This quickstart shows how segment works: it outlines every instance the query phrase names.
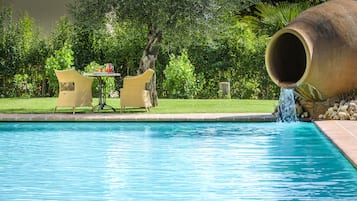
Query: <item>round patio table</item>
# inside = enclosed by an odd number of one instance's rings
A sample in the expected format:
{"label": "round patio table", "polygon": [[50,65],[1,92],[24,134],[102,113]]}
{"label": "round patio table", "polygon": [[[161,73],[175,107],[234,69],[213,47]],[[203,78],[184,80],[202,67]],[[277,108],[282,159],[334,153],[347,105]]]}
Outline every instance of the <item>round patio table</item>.
{"label": "round patio table", "polygon": [[89,77],[93,77],[97,78],[99,82],[98,84],[99,96],[98,94],[99,101],[98,105],[95,107],[98,107],[98,111],[101,110],[102,110],[106,107],[107,107],[111,108],[114,112],[116,111],[115,108],[107,104],[106,103],[106,96],[107,96],[105,88],[105,81],[101,78],[106,77],[120,77],[121,75],[120,73],[108,72],[94,72],[92,73],[85,73],[82,75]]}

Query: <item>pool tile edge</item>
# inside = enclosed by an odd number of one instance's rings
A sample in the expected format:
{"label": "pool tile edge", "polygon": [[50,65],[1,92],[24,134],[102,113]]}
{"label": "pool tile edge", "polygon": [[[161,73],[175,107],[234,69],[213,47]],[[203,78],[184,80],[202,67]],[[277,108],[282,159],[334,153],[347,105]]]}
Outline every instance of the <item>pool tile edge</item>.
{"label": "pool tile edge", "polygon": [[357,123],[354,121],[331,120],[330,120],[325,121],[314,121],[315,124],[324,135],[337,147],[346,158],[350,161],[353,166],[357,169]]}
{"label": "pool tile edge", "polygon": [[257,122],[269,122],[277,120],[274,115],[266,113],[205,113],[183,114],[119,114],[98,113],[82,114],[69,114],[57,113],[55,114],[0,114],[0,122],[36,122],[47,121],[49,122],[54,121],[63,121],[86,122],[154,122],[163,122],[161,121],[170,122],[201,122],[205,121],[212,122]]}

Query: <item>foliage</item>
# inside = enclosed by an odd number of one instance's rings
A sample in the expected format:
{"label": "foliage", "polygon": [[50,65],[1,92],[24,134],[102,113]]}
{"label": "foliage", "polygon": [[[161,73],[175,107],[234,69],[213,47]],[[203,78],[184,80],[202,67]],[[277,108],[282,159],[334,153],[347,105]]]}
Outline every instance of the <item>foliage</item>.
{"label": "foliage", "polygon": [[60,70],[69,69],[72,67],[74,58],[73,57],[74,52],[72,51],[71,46],[70,44],[65,43],[63,47],[60,49],[55,51],[53,55],[49,57],[46,61],[46,76],[48,80],[50,88],[49,91],[50,94],[58,94],[58,83],[57,78],[55,74],[55,70]]}
{"label": "foliage", "polygon": [[268,41],[268,37],[264,35],[257,35],[244,23],[237,21],[228,31],[228,36],[225,42],[228,46],[229,52],[234,67],[229,71],[224,73],[224,77],[232,82],[233,82],[231,92],[233,97],[237,97],[245,99],[250,98],[256,99],[259,98],[274,98],[274,96],[270,97],[265,97],[270,93],[264,92],[270,87],[268,87],[271,83],[265,81],[270,80],[270,79],[265,69],[265,65],[264,60],[266,45]]}
{"label": "foliage", "polygon": [[38,56],[46,56],[43,54],[38,54],[41,41],[39,38],[39,31],[36,29],[35,24],[32,18],[26,14],[21,18],[14,18],[13,13],[11,8],[2,8],[0,12],[0,76],[3,96],[30,96],[34,95],[32,90],[24,90],[16,91],[19,79],[25,82],[27,86],[38,86],[42,79],[37,75],[41,68],[41,60],[44,61],[43,57],[39,60]]}
{"label": "foliage", "polygon": [[35,32],[33,31],[34,23],[34,22],[26,13],[24,17],[19,23],[18,32],[19,30],[19,35],[21,38],[19,41],[19,47],[21,48],[21,52],[25,55],[28,55],[34,42],[34,38]]}
{"label": "foliage", "polygon": [[17,63],[21,62],[21,57],[19,49],[18,40],[19,42],[19,37],[17,33],[17,25],[12,15],[12,9],[8,8],[2,8],[0,15],[0,73],[2,84],[2,95],[8,95],[8,90],[11,89],[6,87],[13,76],[16,72]]}
{"label": "foliage", "polygon": [[[220,27],[222,16],[236,14],[240,11],[246,9],[250,6],[257,4],[261,0],[253,0],[249,1],[241,0],[217,0],[213,1],[209,0],[188,0],[174,1],[158,0],[154,1],[150,0],[142,0],[120,1],[113,0],[108,3],[113,5],[113,11],[118,20],[129,22],[131,26],[146,27],[147,36],[155,34],[159,38],[159,44],[153,44],[165,48],[167,53],[172,53],[186,47],[198,40],[203,40],[213,31],[219,30]],[[148,46],[150,41],[148,39],[146,46]],[[80,2],[85,0],[76,0]]]}
{"label": "foliage", "polygon": [[19,39],[19,46],[23,56],[22,61],[18,63],[17,68],[16,74],[13,82],[15,91],[11,94],[14,96],[30,97],[35,96],[40,96],[44,77],[44,71],[45,59],[48,55],[48,50],[47,45],[45,41],[39,38],[40,33],[38,27],[36,27],[35,22],[28,14],[25,14],[22,20],[19,21],[18,31]]}
{"label": "foliage", "polygon": [[[86,66],[93,66],[95,60],[97,65],[108,63],[114,63],[115,71],[123,76],[136,74],[145,48],[149,54],[157,54],[155,62],[158,95],[163,98],[168,94],[165,73],[165,67],[170,65],[173,55],[179,55],[181,49],[187,49],[187,59],[193,67],[194,92],[188,96],[199,98],[218,98],[218,83],[224,81],[230,82],[232,98],[263,98],[267,99],[276,98],[279,94],[277,87],[272,83],[265,70],[264,57],[266,45],[271,35],[276,31],[287,24],[300,12],[309,6],[317,4],[325,0],[308,0],[304,1],[290,0],[286,2],[266,0],[245,1],[241,0],[219,0],[215,1],[207,0],[159,1],[141,0],[124,1],[110,0],[74,0],[70,6],[72,18],[62,17],[57,24],[56,29],[48,36],[42,37],[35,22],[29,15],[25,14],[14,17],[13,13],[11,8],[0,8],[0,94],[5,97],[20,96],[25,97],[55,95],[57,88],[57,80],[54,76],[53,69],[62,69],[74,66],[78,70],[87,70]],[[119,90],[122,84],[122,78],[111,79],[106,82],[112,84],[111,90]],[[148,36],[153,33],[157,33],[158,43],[148,45]],[[180,91],[180,96],[187,93]],[[171,92],[171,96],[178,95]],[[255,6],[259,2],[265,2]]]}
{"label": "foliage", "polygon": [[84,70],[86,72],[90,73],[95,72],[99,70],[101,66],[97,62],[93,61],[87,65]]}
{"label": "foliage", "polygon": [[72,44],[73,46],[74,41],[75,29],[74,25],[69,20],[66,16],[62,16],[56,25],[55,30],[51,33],[50,38],[52,49],[55,50],[61,49],[66,43],[68,44]]}
{"label": "foliage", "polygon": [[203,87],[198,93],[198,97],[205,98],[217,98],[219,91],[218,86],[219,82],[230,82],[232,98],[252,99],[263,98],[275,98],[279,91],[275,92],[277,88],[270,80],[266,71],[264,62],[265,50],[268,40],[268,36],[264,35],[258,35],[244,22],[232,20],[232,24],[221,30],[220,35],[209,43],[198,46],[194,46],[189,49],[192,61],[196,68],[196,72]]}
{"label": "foliage", "polygon": [[[78,5],[75,1],[71,8],[73,17],[75,15],[75,21],[70,25],[74,27],[71,37],[71,42],[74,53],[74,64],[78,70],[83,70],[90,62],[95,61],[100,64],[111,63],[115,66],[115,72],[119,73],[124,76],[129,75],[136,74],[137,66],[139,66],[139,59],[142,53],[142,49],[145,44],[145,34],[146,30],[141,26],[132,26],[132,24],[122,21],[118,21],[115,17],[104,11],[95,17],[97,23],[96,25],[92,19],[88,19],[88,16],[92,17],[86,12],[82,15],[76,11]],[[83,6],[77,9],[81,9],[86,8],[87,11],[94,11],[91,13],[95,13],[101,8],[94,2],[87,1],[81,5]],[[120,88],[122,81],[116,78],[116,89]],[[100,20],[96,18],[100,16]]]}
{"label": "foliage", "polygon": [[130,22],[132,25],[136,25],[149,27],[151,26],[163,33],[169,31],[173,31],[177,34],[181,34],[181,36],[188,35],[192,29],[198,28],[198,25],[203,25],[210,20],[214,20],[218,16],[224,14],[230,11],[237,11],[245,9],[261,1],[256,0],[247,1],[241,0],[233,0],[227,1],[219,0],[215,1],[199,0],[188,0],[174,1],[158,0],[154,1],[150,0],[134,0],[128,1],[106,0],[101,1],[93,0],[76,0],[70,4],[69,3],[70,12],[76,22],[86,27],[92,27],[95,29],[101,28],[103,23],[108,16],[116,19],[116,17],[122,21]]}
{"label": "foliage", "polygon": [[311,6],[309,2],[290,3],[286,2],[280,2],[275,5],[264,3],[258,4],[256,7],[257,11],[256,12],[257,17],[246,17],[245,20],[246,23],[249,23],[265,33],[270,36],[287,25],[299,14]]}
{"label": "foliage", "polygon": [[30,97],[34,95],[34,87],[30,80],[30,78],[28,74],[16,74],[14,77],[14,84],[15,88],[14,93],[15,93],[17,97]]}
{"label": "foliage", "polygon": [[60,49],[55,51],[53,55],[46,60],[46,69],[50,71],[47,71],[47,75],[52,74],[53,72],[49,70],[57,70],[70,69],[73,64],[73,55],[74,53],[71,48],[71,45],[67,43],[65,43],[63,47]]}
{"label": "foliage", "polygon": [[115,71],[124,75],[130,75],[136,73],[136,69],[135,67],[139,65],[138,57],[139,59],[142,50],[141,48],[145,45],[145,41],[141,39],[145,37],[144,30],[136,27],[131,27],[126,23],[121,23],[108,20],[108,24],[110,22],[106,28],[101,29],[92,31],[92,35],[90,39],[91,43],[91,49],[93,53],[94,59],[100,63],[113,63],[115,67]]}
{"label": "foliage", "polygon": [[[245,8],[258,0],[247,1],[241,0],[232,0],[228,1],[222,0],[213,1],[207,0],[188,0],[174,1],[158,0],[154,1],[150,0],[135,0],[127,1],[105,0],[100,3],[96,0],[75,0],[70,6],[72,15],[76,22],[87,27],[98,29],[107,15],[115,19],[130,23],[133,26],[140,27],[145,26],[147,32],[146,37],[146,44],[143,49],[137,72],[141,73],[150,68],[155,69],[156,61],[158,57],[163,39],[172,37],[171,41],[177,41],[183,43],[188,39],[191,41],[203,27],[214,27],[208,26],[217,16]],[[150,91],[153,102],[153,106],[157,106],[156,76],[150,83]],[[173,37],[178,35],[179,40]]]}
{"label": "foliage", "polygon": [[[308,7],[309,3],[294,3],[290,4],[286,3],[278,3],[274,6],[269,4],[259,4],[255,7],[257,8],[256,17],[249,17],[245,16],[242,20],[232,17],[226,21],[230,23],[225,27],[221,27],[220,35],[214,37],[211,42],[202,46],[196,47],[190,49],[192,55],[208,55],[202,59],[201,56],[192,59],[199,73],[204,75],[206,84],[205,91],[201,91],[200,96],[207,98],[215,98],[215,95],[218,90],[218,82],[223,81],[229,81],[231,85],[231,94],[233,98],[248,98],[252,99],[261,98],[265,98],[269,99],[278,97],[279,93],[278,87],[272,83],[265,69],[264,59],[266,46],[269,40],[269,36],[288,24],[296,15]],[[199,52],[193,53],[197,48]]]}
{"label": "foliage", "polygon": [[194,73],[195,68],[191,63],[188,57],[187,51],[185,49],[180,56],[170,55],[170,59],[169,63],[164,71],[165,77],[166,78],[164,81],[163,86],[169,98],[194,98],[197,92],[197,88],[196,77]]}

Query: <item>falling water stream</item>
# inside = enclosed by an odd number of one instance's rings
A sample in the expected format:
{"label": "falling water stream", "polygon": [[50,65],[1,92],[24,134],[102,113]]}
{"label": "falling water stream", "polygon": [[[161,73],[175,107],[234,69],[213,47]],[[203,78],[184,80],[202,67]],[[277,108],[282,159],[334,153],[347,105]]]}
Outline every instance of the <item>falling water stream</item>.
{"label": "falling water stream", "polygon": [[296,115],[295,103],[294,94],[294,89],[282,88],[281,88],[277,117],[277,121],[280,122],[296,122],[298,119]]}

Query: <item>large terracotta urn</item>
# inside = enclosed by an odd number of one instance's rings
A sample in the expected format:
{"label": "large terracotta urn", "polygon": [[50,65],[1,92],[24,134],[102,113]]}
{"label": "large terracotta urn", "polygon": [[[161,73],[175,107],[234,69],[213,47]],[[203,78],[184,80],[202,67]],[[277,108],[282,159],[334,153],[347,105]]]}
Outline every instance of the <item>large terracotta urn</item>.
{"label": "large terracotta urn", "polygon": [[[308,9],[295,18],[290,24],[273,35],[268,45],[266,52],[266,68],[271,78],[278,86],[288,88],[295,88],[296,94],[302,98],[304,102],[315,102],[324,101],[329,98],[357,89],[357,0],[332,0]],[[313,105],[307,105],[309,112],[313,112]]]}

